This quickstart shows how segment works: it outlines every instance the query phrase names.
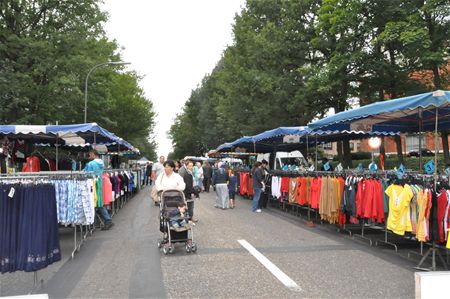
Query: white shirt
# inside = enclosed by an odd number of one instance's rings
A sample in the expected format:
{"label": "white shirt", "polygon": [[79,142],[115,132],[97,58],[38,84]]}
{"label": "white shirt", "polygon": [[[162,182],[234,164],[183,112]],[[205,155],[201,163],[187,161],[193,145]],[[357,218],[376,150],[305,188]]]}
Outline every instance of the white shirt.
{"label": "white shirt", "polygon": [[156,172],[155,173],[156,178],[158,178],[163,171],[164,171],[164,167],[162,163],[158,162],[154,164],[153,167],[152,171]]}
{"label": "white shirt", "polygon": [[185,183],[183,179],[179,174],[174,172],[169,176],[164,172],[157,177],[157,178],[155,182],[156,189],[159,191],[175,189],[176,190],[183,191],[185,188]]}

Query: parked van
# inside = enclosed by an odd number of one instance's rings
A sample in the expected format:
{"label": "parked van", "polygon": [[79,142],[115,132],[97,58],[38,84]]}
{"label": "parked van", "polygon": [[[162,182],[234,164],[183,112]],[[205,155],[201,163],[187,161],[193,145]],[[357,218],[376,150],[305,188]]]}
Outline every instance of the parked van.
{"label": "parked van", "polygon": [[288,152],[276,152],[274,158],[269,156],[274,154],[262,154],[257,156],[257,161],[261,161],[264,159],[268,161],[271,161],[271,165],[268,166],[272,169],[279,170],[286,169],[287,166],[291,166],[301,167],[299,166],[307,167],[308,163],[300,151],[296,151]]}

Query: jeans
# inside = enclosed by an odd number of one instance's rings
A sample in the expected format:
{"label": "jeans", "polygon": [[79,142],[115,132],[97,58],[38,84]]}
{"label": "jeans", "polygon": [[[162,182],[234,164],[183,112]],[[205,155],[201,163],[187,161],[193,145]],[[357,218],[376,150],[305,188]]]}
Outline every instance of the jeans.
{"label": "jeans", "polygon": [[99,212],[105,223],[105,225],[108,225],[112,223],[112,219],[108,212],[108,211],[105,206],[101,207],[98,207],[97,210]]}
{"label": "jeans", "polygon": [[252,211],[254,212],[258,209],[259,201],[262,190],[262,188],[254,188],[254,192],[252,204]]}
{"label": "jeans", "polygon": [[175,228],[182,227],[186,226],[186,220],[184,219],[180,219],[178,220],[170,220],[170,225],[174,227]]}
{"label": "jeans", "polygon": [[194,201],[192,199],[188,199],[187,203],[187,207],[189,218],[189,220],[192,220],[193,219],[194,211]]}
{"label": "jeans", "polygon": [[262,208],[267,208],[268,196],[269,195],[265,192],[262,192],[260,196],[259,205],[260,210]]}

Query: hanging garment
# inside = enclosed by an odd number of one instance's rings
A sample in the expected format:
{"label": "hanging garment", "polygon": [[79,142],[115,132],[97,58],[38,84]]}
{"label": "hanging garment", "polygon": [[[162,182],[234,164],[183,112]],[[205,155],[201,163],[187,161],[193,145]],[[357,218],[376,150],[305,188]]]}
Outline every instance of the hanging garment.
{"label": "hanging garment", "polygon": [[297,178],[290,178],[289,181],[289,192],[288,199],[289,203],[297,203],[296,196],[297,198]]}
{"label": "hanging garment", "polygon": [[395,184],[388,187],[385,192],[389,197],[389,212],[387,224],[387,229],[388,229],[399,235],[404,235],[406,230],[407,231],[411,232],[412,230],[410,218],[408,220],[409,210],[409,205],[411,200],[413,196],[410,186],[406,184],[403,186],[395,185]]}
{"label": "hanging garment", "polygon": [[104,173],[102,177],[102,196],[103,204],[105,205],[109,205],[112,201],[112,186],[110,178],[108,175],[109,174]]}
{"label": "hanging garment", "polygon": [[32,156],[26,158],[26,162],[24,166],[23,167],[22,172],[37,172],[41,171],[40,163],[40,159],[38,157]]}
{"label": "hanging garment", "polygon": [[[0,227],[9,229],[0,229],[0,272],[3,273],[19,271],[24,271],[28,272],[40,270],[61,259],[58,229],[55,191],[55,187],[50,184],[0,184]],[[10,196],[12,188],[14,188],[13,196]]]}
{"label": "hanging garment", "polygon": [[320,208],[319,207],[320,198],[321,194],[321,185],[322,185],[320,177],[315,177],[311,179],[310,196],[310,200],[311,208],[316,209]]}

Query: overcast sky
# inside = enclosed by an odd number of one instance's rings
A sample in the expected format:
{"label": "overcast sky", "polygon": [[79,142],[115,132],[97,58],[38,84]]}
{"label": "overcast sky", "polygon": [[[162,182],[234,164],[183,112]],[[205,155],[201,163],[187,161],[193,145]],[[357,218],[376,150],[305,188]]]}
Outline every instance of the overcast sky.
{"label": "overcast sky", "polygon": [[167,155],[171,149],[171,143],[166,134],[170,127],[176,114],[180,112],[183,105],[189,97],[192,90],[198,86],[205,74],[210,73],[220,58],[226,46],[231,44],[233,40],[232,30],[235,14],[240,12],[245,4],[245,0],[106,0],[102,8],[108,12],[110,16],[105,28],[109,37],[116,40],[123,48],[123,60],[132,63],[129,67],[145,77],[141,83],[147,97],[152,100],[157,114],[156,137],[159,147],[157,154]]}

